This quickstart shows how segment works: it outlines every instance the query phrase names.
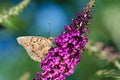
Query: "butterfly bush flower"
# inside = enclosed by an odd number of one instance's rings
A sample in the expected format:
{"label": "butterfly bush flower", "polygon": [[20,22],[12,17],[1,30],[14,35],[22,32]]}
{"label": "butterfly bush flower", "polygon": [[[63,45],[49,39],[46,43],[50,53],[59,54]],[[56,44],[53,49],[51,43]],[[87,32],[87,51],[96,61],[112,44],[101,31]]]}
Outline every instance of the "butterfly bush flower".
{"label": "butterfly bush flower", "polygon": [[69,25],[64,27],[64,31],[58,36],[54,39],[54,44],[56,44],[56,47],[50,49],[44,60],[42,61],[40,66],[43,71],[44,72],[37,72],[36,77],[35,75],[34,80],[65,80],[66,77],[74,73],[74,70],[76,66],[79,62],[81,57],[81,51],[85,50],[85,46],[88,41],[88,39],[86,35],[88,33],[88,29],[84,27],[85,25],[90,23],[90,21],[89,21],[92,16],[91,14],[91,10],[95,1],[93,0],[91,0],[87,5],[82,11],[83,12],[78,13],[76,18],[74,19],[72,19],[72,23]]}

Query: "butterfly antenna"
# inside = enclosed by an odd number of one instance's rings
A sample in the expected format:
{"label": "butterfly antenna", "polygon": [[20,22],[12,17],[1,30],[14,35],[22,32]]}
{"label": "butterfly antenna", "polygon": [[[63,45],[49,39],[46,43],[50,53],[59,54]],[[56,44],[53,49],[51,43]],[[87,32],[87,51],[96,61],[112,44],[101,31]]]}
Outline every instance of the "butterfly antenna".
{"label": "butterfly antenna", "polygon": [[51,31],[51,22],[49,22],[49,28],[48,35],[50,40],[52,41],[56,38],[55,37],[51,37],[51,33],[50,35]]}
{"label": "butterfly antenna", "polygon": [[51,22],[49,22],[49,29],[48,34],[49,38],[51,35],[50,36],[51,28]]}

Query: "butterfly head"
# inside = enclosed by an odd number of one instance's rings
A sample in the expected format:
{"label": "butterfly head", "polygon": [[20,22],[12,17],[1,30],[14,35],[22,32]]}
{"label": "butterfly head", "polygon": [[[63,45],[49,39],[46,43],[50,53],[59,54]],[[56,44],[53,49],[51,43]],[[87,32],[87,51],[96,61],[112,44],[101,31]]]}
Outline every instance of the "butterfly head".
{"label": "butterfly head", "polygon": [[53,41],[54,38],[52,37],[47,38],[51,41]]}

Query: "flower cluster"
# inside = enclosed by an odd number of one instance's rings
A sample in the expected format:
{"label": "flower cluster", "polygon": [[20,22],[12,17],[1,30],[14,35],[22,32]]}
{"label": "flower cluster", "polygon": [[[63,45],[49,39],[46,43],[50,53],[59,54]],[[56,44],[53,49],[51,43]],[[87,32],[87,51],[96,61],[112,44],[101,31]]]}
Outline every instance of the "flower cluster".
{"label": "flower cluster", "polygon": [[[96,42],[95,44],[93,41],[89,41],[89,42],[86,47],[89,52],[89,55],[93,55],[96,56],[102,60],[106,60],[107,62],[109,62],[109,63],[113,63],[120,58],[120,52],[115,52],[115,48],[113,46],[106,46],[103,42]],[[96,54],[96,53],[99,53],[99,54]],[[94,53],[95,53],[95,54]]]}
{"label": "flower cluster", "polygon": [[0,12],[0,25],[2,23],[10,17],[12,16],[16,16],[17,15],[21,12],[29,5],[30,1],[31,0],[24,0],[17,5],[13,7],[8,10],[4,10],[2,14]]}
{"label": "flower cluster", "polygon": [[[85,25],[89,23],[89,19],[91,18],[91,8],[92,8],[90,3],[86,6],[88,7],[85,7],[81,13],[77,14],[77,18],[76,19],[72,19],[72,23],[64,28],[64,30],[59,36],[55,38],[54,42],[56,45],[56,47],[50,49],[49,52],[46,56],[46,58],[42,61],[40,66],[43,71],[42,73],[38,72],[34,79],[35,80],[65,80],[66,77],[74,73],[75,66],[79,63],[81,56],[81,51],[85,49],[85,46],[88,40],[85,34],[88,33],[88,29],[84,28]],[[90,0],[92,1],[94,0]]]}

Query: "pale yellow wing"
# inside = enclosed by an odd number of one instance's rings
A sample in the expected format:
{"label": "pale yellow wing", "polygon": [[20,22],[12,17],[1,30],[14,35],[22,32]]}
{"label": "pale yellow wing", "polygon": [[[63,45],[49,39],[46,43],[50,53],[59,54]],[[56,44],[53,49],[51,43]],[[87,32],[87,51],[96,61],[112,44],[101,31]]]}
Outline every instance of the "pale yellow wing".
{"label": "pale yellow wing", "polygon": [[49,48],[50,49],[52,45],[51,39],[47,38],[49,39],[43,37],[33,36],[21,36],[23,37],[18,37],[17,40],[19,44],[23,46],[26,50],[28,54],[31,58],[32,59],[35,61],[40,62],[42,61],[40,60],[43,60],[45,56],[48,52]]}

